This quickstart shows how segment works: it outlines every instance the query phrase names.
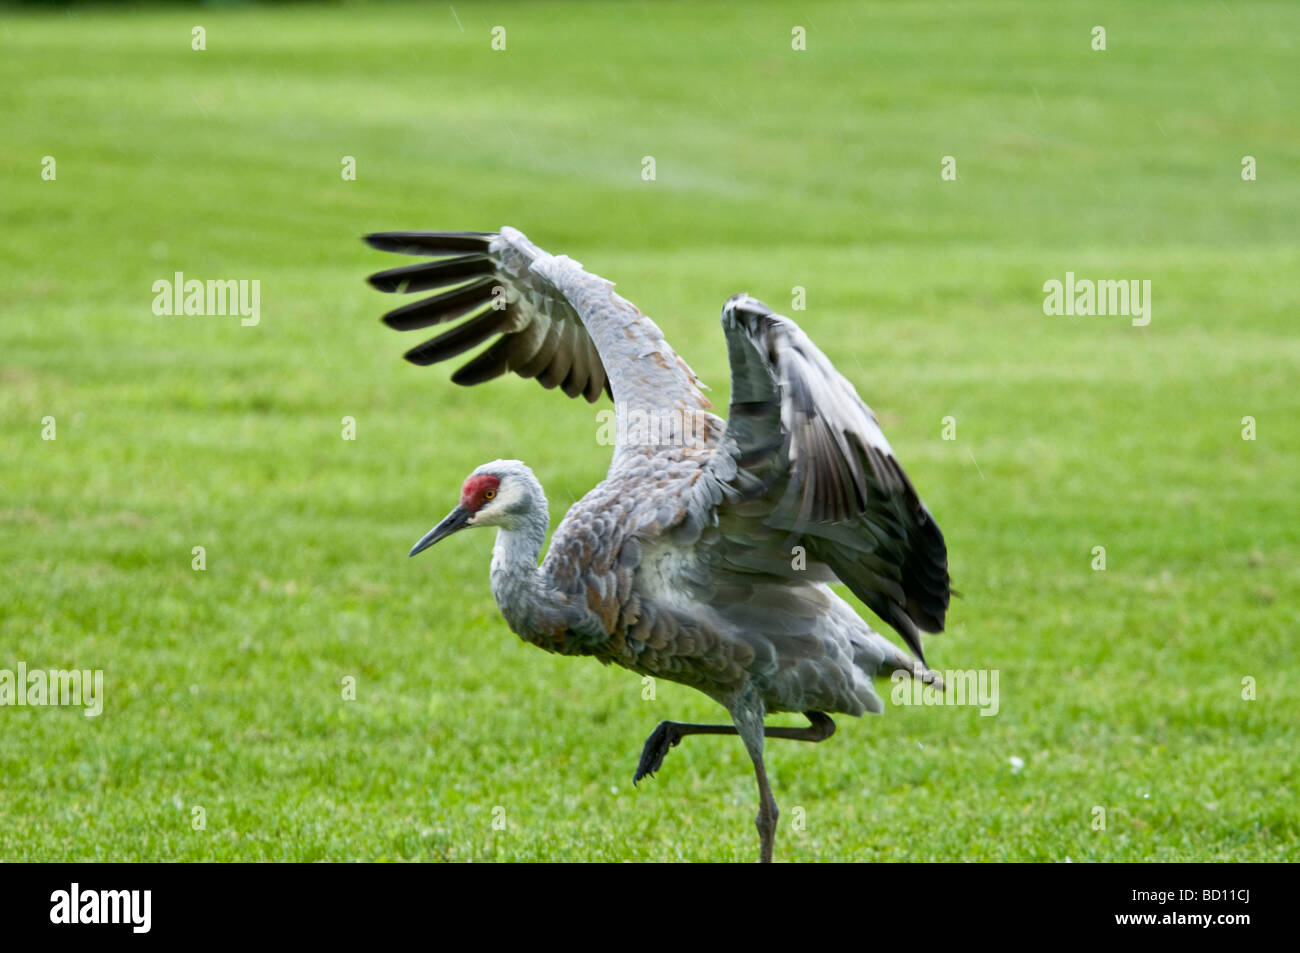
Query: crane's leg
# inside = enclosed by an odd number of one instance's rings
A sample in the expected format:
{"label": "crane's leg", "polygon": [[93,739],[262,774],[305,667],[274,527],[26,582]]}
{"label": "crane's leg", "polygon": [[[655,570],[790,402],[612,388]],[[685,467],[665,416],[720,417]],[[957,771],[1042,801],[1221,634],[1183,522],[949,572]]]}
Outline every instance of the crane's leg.
{"label": "crane's leg", "polygon": [[749,750],[754,763],[760,796],[760,809],[755,821],[760,837],[760,863],[772,863],[775,832],[779,811],[767,779],[762,754],[763,738],[761,734],[757,736],[758,751]]}
{"label": "crane's leg", "polygon": [[734,724],[753,762],[759,791],[759,810],[755,820],[760,840],[760,863],[768,863],[772,861],[775,833],[779,812],[766,775],[763,757],[765,731],[763,705],[757,698],[749,698],[750,704],[737,704],[731,709]]}
{"label": "crane's leg", "polygon": [[[695,734],[734,735],[739,733],[735,725],[708,725],[664,721],[659,724],[646,741],[634,778],[634,785],[647,775],[652,776],[661,766],[663,760],[670,748],[677,745],[685,736]],[[835,732],[835,724],[829,716],[819,711],[804,712],[810,723],[806,728],[763,726],[764,737],[807,741],[816,743],[828,738]]]}

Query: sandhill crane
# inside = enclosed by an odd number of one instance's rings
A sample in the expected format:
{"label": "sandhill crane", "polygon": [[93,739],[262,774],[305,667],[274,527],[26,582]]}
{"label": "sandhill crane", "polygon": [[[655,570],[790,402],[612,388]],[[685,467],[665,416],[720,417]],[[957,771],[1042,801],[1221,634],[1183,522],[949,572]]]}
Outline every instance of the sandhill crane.
{"label": "sandhill crane", "polygon": [[[869,407],[797,325],[744,293],[730,298],[721,311],[733,382],[728,421],[714,415],[697,378],[650,319],[577,261],[541,251],[516,229],[495,232],[392,232],[365,238],[375,249],[436,259],[377,273],[368,280],[381,292],[438,292],[383,316],[390,327],[405,331],[467,319],[404,355],[416,365],[434,364],[496,339],[451,376],[456,384],[474,385],[511,372],[595,403],[606,392],[616,402],[617,438],[608,477],[568,510],[540,567],[538,561],[549,524],[547,500],[532,470],[517,460],[496,460],[476,468],[463,483],[458,505],[411,548],[411,557],[465,527],[497,527],[489,583],[502,615],[518,637],[552,653],[587,656],[697,688],[729,710],[731,726],[660,722],[643,747],[633,782],[658,771],[668,750],[690,734],[739,734],[754,765],[759,792],[760,861],[771,861],[778,809],[763,767],[764,737],[821,742],[836,730],[829,713],[881,712],[871,678],[902,670],[931,682],[938,678],[925,667],[920,632],[942,631],[950,595],[945,539],[900,466]],[[915,659],[874,631],[828,584],[838,580],[903,637]],[[803,712],[810,724],[802,728],[764,726],[767,712]]]}

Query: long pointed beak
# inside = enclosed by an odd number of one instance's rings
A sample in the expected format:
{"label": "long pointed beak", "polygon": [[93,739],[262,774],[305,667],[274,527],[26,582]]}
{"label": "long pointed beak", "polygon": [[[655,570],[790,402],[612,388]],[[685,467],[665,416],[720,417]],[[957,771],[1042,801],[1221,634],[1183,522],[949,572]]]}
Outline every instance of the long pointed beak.
{"label": "long pointed beak", "polygon": [[458,505],[439,523],[416,543],[409,553],[410,558],[414,556],[448,536],[467,526],[472,515],[472,511],[462,506]]}

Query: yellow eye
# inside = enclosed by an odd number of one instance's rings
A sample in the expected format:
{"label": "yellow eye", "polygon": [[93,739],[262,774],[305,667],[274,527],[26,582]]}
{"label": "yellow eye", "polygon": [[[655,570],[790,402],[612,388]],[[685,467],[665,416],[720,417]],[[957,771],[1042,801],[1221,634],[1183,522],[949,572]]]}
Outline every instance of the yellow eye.
{"label": "yellow eye", "polygon": [[496,495],[496,489],[486,489],[483,494],[485,500],[492,500]]}

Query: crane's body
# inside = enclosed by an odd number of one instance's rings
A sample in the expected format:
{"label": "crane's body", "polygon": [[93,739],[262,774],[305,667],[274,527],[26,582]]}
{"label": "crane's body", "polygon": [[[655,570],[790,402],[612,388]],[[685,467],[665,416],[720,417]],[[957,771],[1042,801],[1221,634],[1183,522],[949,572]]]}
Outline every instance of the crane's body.
{"label": "crane's body", "polygon": [[[463,324],[407,352],[414,364],[439,362],[495,337],[495,342],[452,376],[469,385],[512,371],[593,402],[610,392],[618,419],[643,425],[620,432],[607,478],[569,509],[538,566],[548,527],[547,501],[534,473],[519,461],[499,460],[478,467],[463,484],[461,503],[414,547],[412,556],[463,527],[496,526],[490,578],[494,596],[510,628],[528,643],[564,655],[585,655],[701,690],[729,710],[732,726],[662,723],[646,743],[635,779],[657,771],[667,750],[687,734],[738,733],[753,758],[759,783],[761,858],[770,860],[777,813],[762,764],[763,737],[821,741],[835,729],[827,713],[863,714],[883,709],[871,679],[900,669],[933,681],[921,654],[920,631],[941,631],[950,593],[943,537],[903,472],[869,409],[797,325],[746,295],[736,295],[722,309],[733,378],[729,420],[716,416],[693,372],[669,346],[656,324],[568,257],[547,255],[512,228],[496,233],[387,233],[367,239],[383,250],[438,256],[436,261],[372,275],[372,284],[385,291],[441,290],[439,295],[387,314],[389,325],[405,330],[468,318]],[[840,580],[906,639],[915,659],[873,630],[828,584]],[[775,711],[805,712],[808,728],[765,728],[764,716]]]}
{"label": "crane's body", "polygon": [[[674,512],[667,527],[639,522],[620,502],[637,498],[632,488],[645,483],[637,472],[612,475],[573,506],[559,525],[544,563],[536,564],[548,529],[546,500],[532,473],[516,461],[493,461],[474,472],[504,472],[537,487],[528,510],[512,528],[499,527],[490,572],[493,595],[509,627],[525,641],[553,653],[592,656],[637,672],[690,685],[727,706],[748,688],[756,689],[767,712],[820,710],[858,715],[881,708],[869,678],[913,665],[911,659],[869,627],[856,612],[824,582],[797,576],[808,571],[791,568],[790,577],[750,579],[744,592],[727,592],[721,599],[707,583],[708,567],[697,551],[674,540],[671,530],[681,525]],[[683,477],[659,481],[646,496],[660,509],[679,508],[705,467],[691,460]]]}

